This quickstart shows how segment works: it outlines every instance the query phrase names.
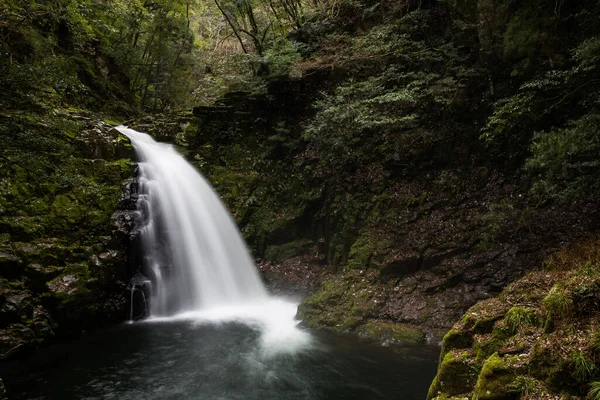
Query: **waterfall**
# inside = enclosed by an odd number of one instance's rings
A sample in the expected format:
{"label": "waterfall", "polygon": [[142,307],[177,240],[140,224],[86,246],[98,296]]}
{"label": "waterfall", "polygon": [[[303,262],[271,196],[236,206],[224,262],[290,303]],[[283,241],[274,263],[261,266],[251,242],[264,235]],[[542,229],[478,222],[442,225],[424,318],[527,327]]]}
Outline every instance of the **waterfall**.
{"label": "waterfall", "polygon": [[267,300],[267,294],[244,242],[234,222],[210,184],[170,145],[157,142],[148,135],[120,125],[117,130],[130,138],[139,160],[139,190],[138,208],[144,216],[145,225],[140,229],[144,273],[152,279],[154,292],[150,301],[150,314],[155,317],[167,316],[192,311],[199,311],[240,304],[254,304]]}

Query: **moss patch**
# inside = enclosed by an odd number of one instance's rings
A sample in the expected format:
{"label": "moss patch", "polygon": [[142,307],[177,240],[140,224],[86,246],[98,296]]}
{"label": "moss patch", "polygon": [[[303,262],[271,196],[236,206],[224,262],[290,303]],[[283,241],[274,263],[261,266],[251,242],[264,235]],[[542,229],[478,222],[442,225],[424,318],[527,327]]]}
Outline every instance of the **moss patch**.
{"label": "moss patch", "polygon": [[374,281],[376,277],[363,275],[358,271],[351,271],[342,275],[338,275],[324,281],[314,294],[305,299],[298,307],[298,316],[306,325],[316,328],[338,331],[354,331],[358,326],[362,325],[372,318],[377,317],[377,311],[382,305],[381,293]]}
{"label": "moss patch", "polygon": [[509,388],[515,377],[515,373],[496,352],[486,360],[481,369],[474,390],[475,397],[482,400],[488,400],[505,399],[514,397],[514,394],[510,392]]}
{"label": "moss patch", "polygon": [[415,326],[382,321],[376,320],[372,320],[360,327],[359,332],[360,334],[373,339],[384,342],[413,343],[420,343],[425,341],[425,334],[420,328]]}
{"label": "moss patch", "polygon": [[479,367],[474,361],[472,350],[468,349],[448,351],[442,359],[438,369],[438,373],[429,390],[428,398],[432,398],[440,395],[453,396],[461,395],[469,393],[476,381]]}

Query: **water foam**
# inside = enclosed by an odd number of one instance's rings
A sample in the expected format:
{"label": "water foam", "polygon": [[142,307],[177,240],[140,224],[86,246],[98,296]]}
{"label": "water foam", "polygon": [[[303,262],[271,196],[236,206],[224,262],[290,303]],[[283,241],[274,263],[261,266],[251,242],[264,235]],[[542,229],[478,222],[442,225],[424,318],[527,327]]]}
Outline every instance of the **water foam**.
{"label": "water foam", "polygon": [[298,326],[299,322],[295,317],[298,304],[281,298],[270,298],[262,302],[234,305],[228,305],[197,310],[191,310],[168,316],[151,317],[143,322],[150,323],[164,323],[186,321],[198,327],[206,325],[217,325],[231,323],[240,323],[260,331],[260,356],[268,357],[283,353],[292,354],[311,349],[316,345],[309,333]]}

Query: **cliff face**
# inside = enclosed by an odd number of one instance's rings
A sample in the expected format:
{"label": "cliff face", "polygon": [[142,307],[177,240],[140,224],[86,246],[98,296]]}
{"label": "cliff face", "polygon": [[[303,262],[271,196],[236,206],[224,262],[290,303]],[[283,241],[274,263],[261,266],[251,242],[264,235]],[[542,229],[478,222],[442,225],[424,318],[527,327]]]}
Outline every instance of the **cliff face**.
{"label": "cliff face", "polygon": [[25,349],[30,349],[52,337],[69,335],[126,318],[127,303],[125,285],[130,273],[127,264],[129,234],[133,226],[132,204],[126,200],[127,182],[134,174],[130,165],[131,145],[108,124],[89,113],[56,110],[48,114],[3,111],[0,115],[0,135],[3,145],[0,169],[0,359],[8,358]]}

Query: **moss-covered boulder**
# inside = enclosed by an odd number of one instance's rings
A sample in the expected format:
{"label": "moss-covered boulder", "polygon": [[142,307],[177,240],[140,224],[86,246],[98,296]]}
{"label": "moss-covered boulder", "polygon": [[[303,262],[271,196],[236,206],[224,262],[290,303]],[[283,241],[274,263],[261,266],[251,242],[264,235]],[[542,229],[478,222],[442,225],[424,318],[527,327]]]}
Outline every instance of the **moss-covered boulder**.
{"label": "moss-covered boulder", "polygon": [[478,377],[474,390],[474,398],[482,400],[500,400],[516,398],[516,394],[510,390],[510,386],[515,378],[516,372],[507,362],[495,353],[484,362]]}
{"label": "moss-covered boulder", "polygon": [[297,241],[291,242],[279,245],[268,246],[265,251],[263,259],[268,262],[281,263],[286,260],[299,256],[308,254],[312,246],[312,242],[308,240],[301,240]]}
{"label": "moss-covered boulder", "polygon": [[470,392],[477,379],[478,366],[475,362],[471,349],[449,350],[441,359],[437,375],[429,390],[428,398],[432,398],[442,394],[452,396],[457,396],[464,395]]}
{"label": "moss-covered boulder", "polygon": [[[437,375],[430,388],[428,399],[446,398],[460,394],[473,399],[560,398],[581,398],[586,395],[591,383],[600,380],[600,370],[597,366],[600,346],[598,323],[599,302],[590,300],[600,298],[600,241],[592,240],[565,248],[548,259],[545,264],[546,269],[531,273],[510,285],[496,298],[480,302],[473,306],[444,338],[441,360]],[[466,379],[467,366],[471,367],[470,372],[474,378]],[[461,387],[455,387],[455,382],[461,382]]]}

